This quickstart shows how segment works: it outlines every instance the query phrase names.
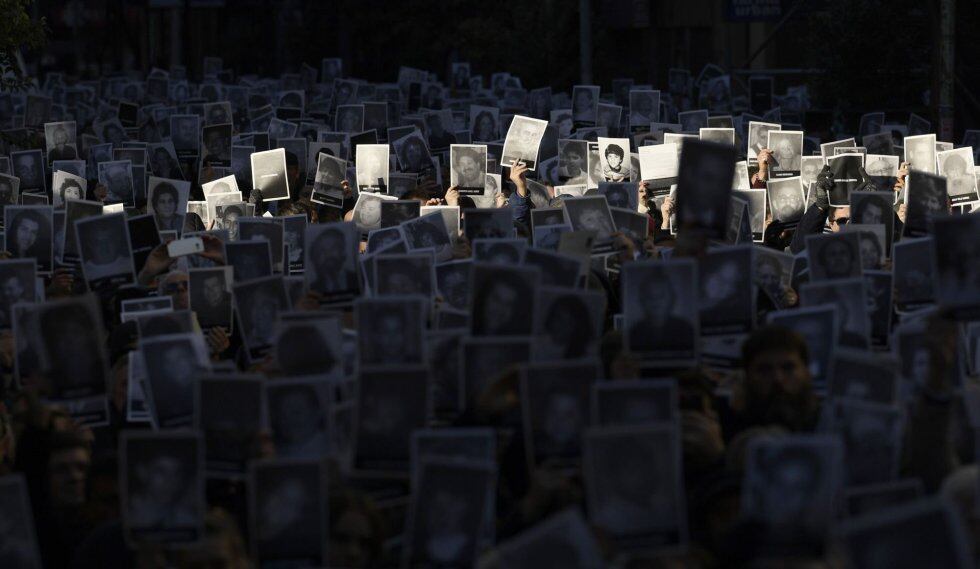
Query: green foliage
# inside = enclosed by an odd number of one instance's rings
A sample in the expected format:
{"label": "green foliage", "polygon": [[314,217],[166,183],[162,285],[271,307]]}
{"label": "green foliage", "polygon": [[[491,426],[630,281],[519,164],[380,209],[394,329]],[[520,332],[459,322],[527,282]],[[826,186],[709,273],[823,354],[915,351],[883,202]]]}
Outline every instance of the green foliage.
{"label": "green foliage", "polygon": [[19,49],[36,50],[44,46],[46,39],[46,25],[43,18],[39,21],[33,21],[30,17],[27,10],[33,0],[0,0],[0,91],[17,91],[27,89],[30,85],[30,78],[24,75],[23,71],[18,64],[16,56]]}

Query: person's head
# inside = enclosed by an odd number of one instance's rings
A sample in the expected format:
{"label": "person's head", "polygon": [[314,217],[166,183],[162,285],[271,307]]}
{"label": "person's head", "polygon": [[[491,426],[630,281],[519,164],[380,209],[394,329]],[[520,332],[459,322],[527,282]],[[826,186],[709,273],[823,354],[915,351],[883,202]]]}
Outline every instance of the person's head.
{"label": "person's head", "polygon": [[314,263],[316,270],[325,270],[330,271],[339,270],[340,263],[345,260],[347,254],[345,234],[338,230],[325,230],[316,237],[311,247]]}
{"label": "person's head", "polygon": [[366,227],[370,227],[375,226],[380,223],[381,217],[381,200],[373,199],[363,200],[358,209],[358,217],[361,224]]}
{"label": "person's head", "polygon": [[171,452],[162,452],[137,463],[135,467],[136,481],[142,495],[159,503],[172,504],[178,501],[184,489],[185,478],[189,475],[180,456]]}
{"label": "person's head", "polygon": [[616,144],[611,144],[605,148],[605,158],[607,163],[610,168],[617,169],[622,165],[624,158],[624,152],[623,148]]}
{"label": "person's head", "polygon": [[197,130],[197,121],[192,118],[183,118],[177,122],[177,134],[183,144],[193,145],[196,141],[198,133]]}
{"label": "person's head", "polygon": [[829,211],[828,218],[829,226],[833,232],[837,232],[850,221],[850,206],[836,207],[831,206]]}
{"label": "person's head", "polygon": [[72,178],[66,178],[62,183],[58,190],[62,200],[74,199],[77,200],[83,199],[85,193],[78,181]]}
{"label": "person's head", "polygon": [[804,338],[794,331],[783,327],[770,325],[758,329],[749,336],[742,345],[742,362],[744,374],[744,411],[750,418],[763,424],[768,423],[780,424],[792,429],[802,428],[810,420],[815,402],[809,366],[809,350]]}
{"label": "person's head", "polygon": [[168,218],[176,214],[179,202],[179,193],[176,187],[166,181],[156,186],[152,201],[154,211],[159,217]]}
{"label": "person's head", "polygon": [[490,111],[485,110],[479,112],[474,119],[473,136],[473,141],[480,141],[484,142],[492,140],[496,138],[495,127],[495,121],[493,115]]}
{"label": "person's head", "polygon": [[876,236],[870,232],[862,232],[860,236],[860,256],[862,264],[862,268],[866,270],[874,270],[879,268],[883,254],[882,248]]}
{"label": "person's head", "polygon": [[53,509],[76,508],[84,504],[87,497],[87,486],[91,461],[91,450],[88,441],[79,433],[72,431],[56,431],[51,434],[47,444],[47,461],[46,465],[47,479],[46,489],[50,505]]}
{"label": "person's head", "polygon": [[771,256],[763,256],[759,255],[755,266],[756,280],[761,288],[771,293],[777,291],[781,288],[783,269],[778,259]]}
{"label": "person's head", "polygon": [[766,467],[767,477],[764,495],[767,499],[765,509],[770,518],[780,523],[787,523],[799,520],[801,515],[805,515],[805,510],[812,502],[816,490],[821,479],[822,463],[813,450],[805,448],[789,447],[780,451]]}
{"label": "person's head", "polygon": [[323,417],[319,409],[320,400],[313,386],[298,385],[287,388],[279,389],[271,392],[271,407],[274,411],[273,420],[273,428],[276,439],[281,443],[292,444],[305,442],[324,429]]}
{"label": "person's head", "polygon": [[20,177],[25,180],[33,181],[38,174],[36,161],[34,159],[31,154],[22,154],[17,156],[16,160],[17,168],[17,172]]}
{"label": "person's head", "polygon": [[850,242],[844,239],[836,238],[828,240],[820,250],[818,255],[820,262],[829,278],[840,278],[849,276],[854,267],[855,253],[852,249]]}
{"label": "person's head", "polygon": [[673,309],[677,295],[669,278],[664,275],[658,275],[655,277],[642,281],[638,289],[638,305],[643,310],[644,318],[662,321],[668,317]]}
{"label": "person's head", "polygon": [[459,149],[455,154],[456,161],[455,166],[461,182],[473,182],[478,181],[481,173],[480,161],[475,153],[466,149]]}
{"label": "person's head", "polygon": [[480,287],[477,291],[474,306],[478,313],[473,316],[479,319],[488,333],[501,333],[507,331],[513,324],[516,319],[524,317],[520,312],[521,299],[526,297],[529,291],[527,285],[522,279],[520,275],[505,271],[494,276],[492,280]]}
{"label": "person's head", "polygon": [[854,216],[856,222],[863,224],[881,224],[885,222],[885,217],[886,205],[882,200],[876,199],[864,199],[855,207]]}
{"label": "person's head", "polygon": [[65,128],[61,126],[55,128],[53,135],[53,140],[55,145],[60,148],[66,144],[68,140],[68,134]]}
{"label": "person's head", "polygon": [[19,257],[30,256],[36,245],[47,229],[48,224],[40,212],[36,210],[31,209],[29,210],[23,210],[16,216],[12,222],[11,233],[14,239],[14,243],[8,245],[8,249],[17,253]]}
{"label": "person's head", "polygon": [[206,141],[206,147],[209,154],[216,158],[227,155],[229,151],[229,144],[230,140],[225,136],[223,132],[212,128],[208,133]]}
{"label": "person's head", "polygon": [[160,280],[158,287],[161,295],[170,296],[173,300],[173,305],[175,310],[185,310],[189,307],[188,298],[188,273],[181,271],[172,271]]}

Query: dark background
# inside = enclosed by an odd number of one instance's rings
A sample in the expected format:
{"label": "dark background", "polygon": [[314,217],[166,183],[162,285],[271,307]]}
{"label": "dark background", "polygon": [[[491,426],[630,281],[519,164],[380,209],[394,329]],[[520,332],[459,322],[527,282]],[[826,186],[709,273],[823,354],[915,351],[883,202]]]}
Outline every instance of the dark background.
{"label": "dark background", "polygon": [[[346,75],[378,82],[395,82],[399,64],[426,69],[445,77],[451,61],[471,61],[474,75],[506,70],[520,77],[527,89],[547,85],[563,90],[581,81],[579,5],[587,5],[592,36],[592,81],[608,90],[611,79],[624,76],[665,89],[669,67],[686,67],[696,74],[707,63],[717,63],[733,75],[733,95],[750,74],[766,70],[777,77],[777,94],[788,85],[808,84],[813,108],[853,113],[882,110],[904,123],[910,110],[938,123],[941,39],[940,10],[952,5],[956,21],[949,43],[955,64],[953,107],[956,142],[965,128],[980,125],[980,68],[976,60],[980,47],[974,24],[980,20],[980,2],[960,0],[569,0],[279,0],[38,0],[29,8],[34,16],[45,16],[51,32],[43,58],[28,57],[45,69],[59,68],[82,77],[104,76],[119,71],[186,65],[190,78],[199,78],[203,56],[219,56],[234,72],[267,75],[296,71],[304,61],[317,68],[322,57],[342,56]],[[747,3],[763,10],[762,16],[746,18],[733,13]]]}

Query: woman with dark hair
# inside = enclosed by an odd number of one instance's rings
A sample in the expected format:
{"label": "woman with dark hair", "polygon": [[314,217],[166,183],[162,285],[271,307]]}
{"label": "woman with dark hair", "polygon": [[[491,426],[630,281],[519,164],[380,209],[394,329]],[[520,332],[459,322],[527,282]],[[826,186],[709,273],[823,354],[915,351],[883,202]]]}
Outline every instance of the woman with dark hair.
{"label": "woman with dark hair", "polygon": [[62,206],[68,199],[79,200],[84,198],[86,193],[79,182],[72,178],[66,178],[57,190]]}
{"label": "woman with dark hair", "polygon": [[180,201],[180,197],[179,192],[175,186],[167,182],[162,182],[153,189],[153,194],[151,197],[151,209],[155,216],[159,230],[164,231],[180,231],[183,227],[183,215],[177,212]]}
{"label": "woman with dark hair", "polygon": [[151,162],[151,168],[154,175],[159,177],[173,179],[183,179],[177,161],[169,154],[165,148],[161,147],[157,147],[152,153]]}
{"label": "woman with dark hair", "polygon": [[6,229],[7,241],[6,248],[13,258],[35,258],[38,262],[38,270],[50,270],[50,257],[51,231],[50,222],[36,209],[23,209],[16,213],[9,228]]}
{"label": "woman with dark hair", "polygon": [[485,110],[478,113],[474,118],[471,128],[471,138],[474,143],[479,142],[491,142],[498,139],[496,120],[490,111]]}
{"label": "woman with dark hair", "polygon": [[431,168],[431,158],[422,138],[414,133],[401,139],[401,143],[397,149],[397,158],[402,171],[410,173],[418,173]]}

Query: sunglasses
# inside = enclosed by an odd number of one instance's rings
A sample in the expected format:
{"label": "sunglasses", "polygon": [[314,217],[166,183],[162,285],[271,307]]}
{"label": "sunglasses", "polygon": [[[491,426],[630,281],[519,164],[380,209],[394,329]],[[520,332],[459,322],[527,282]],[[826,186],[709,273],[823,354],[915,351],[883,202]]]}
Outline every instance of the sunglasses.
{"label": "sunglasses", "polygon": [[850,218],[846,217],[838,217],[831,221],[831,223],[838,225],[844,225],[848,223]]}

